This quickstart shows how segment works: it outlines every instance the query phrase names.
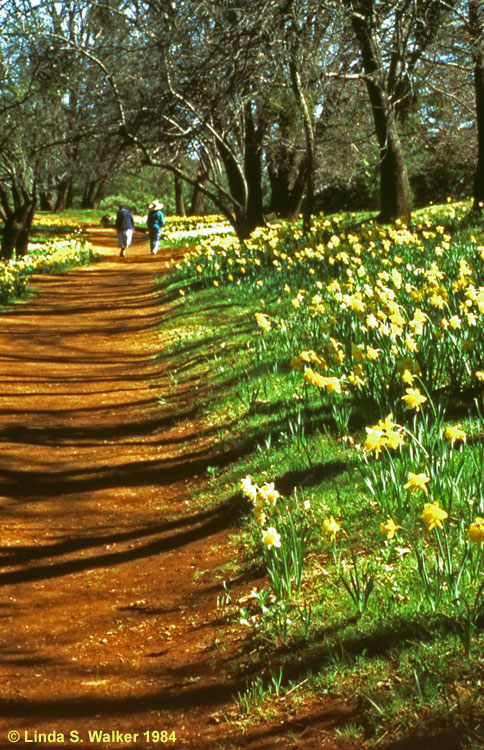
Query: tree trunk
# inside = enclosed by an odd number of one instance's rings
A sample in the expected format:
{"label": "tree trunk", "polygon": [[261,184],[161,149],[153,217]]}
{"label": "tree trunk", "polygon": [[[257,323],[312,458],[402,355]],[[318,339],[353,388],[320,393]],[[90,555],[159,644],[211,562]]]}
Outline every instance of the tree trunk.
{"label": "tree trunk", "polygon": [[69,209],[73,207],[73,191],[74,185],[72,176],[69,180],[66,196],[66,204],[64,208]]}
{"label": "tree trunk", "polygon": [[201,163],[197,170],[196,184],[193,190],[190,213],[193,216],[199,216],[205,214],[205,196],[200,187],[203,186],[209,176]]}
{"label": "tree trunk", "polygon": [[245,156],[244,161],[245,173],[248,189],[247,214],[247,219],[248,225],[254,229],[258,226],[263,226],[265,222],[263,205],[262,182],[262,160],[261,133],[257,131],[255,127],[251,105],[249,103],[246,107],[246,125],[245,148]]}
{"label": "tree trunk", "polygon": [[410,201],[410,189],[407,170],[400,139],[397,128],[394,108],[391,93],[388,89],[384,66],[373,25],[373,16],[372,3],[363,1],[353,4],[352,22],[354,31],[360,47],[368,92],[379,146],[380,164],[380,212],[379,219],[385,223],[400,219],[409,224],[411,218]]}
{"label": "tree trunk", "polygon": [[39,206],[41,211],[45,211],[50,212],[53,210],[53,205],[52,196],[48,192],[44,191],[39,191]]}
{"label": "tree trunk", "polygon": [[472,53],[474,61],[474,69],[473,74],[476,104],[477,142],[477,164],[474,177],[473,192],[473,205],[472,210],[482,211],[484,206],[484,44],[483,40],[484,28],[484,2],[469,0],[469,17],[471,32]]}
{"label": "tree trunk", "polygon": [[15,247],[17,257],[20,257],[26,254],[28,250],[28,244],[33,220],[35,212],[36,204],[35,198],[32,198],[30,206],[26,211],[25,218],[17,239]]}
{"label": "tree trunk", "polygon": [[91,180],[85,185],[81,202],[81,209],[97,209],[104,196],[105,184],[105,179]]}
{"label": "tree trunk", "polygon": [[99,181],[94,195],[92,209],[98,209],[102,200],[104,199],[106,192],[106,181],[107,180],[103,179]]}
{"label": "tree trunk", "polygon": [[13,201],[13,209],[10,204],[7,193],[4,188],[0,187],[0,201],[2,208],[3,228],[2,239],[0,247],[0,258],[4,260],[10,260],[13,256],[14,250],[18,250],[21,255],[26,251],[36,203],[35,192],[31,195],[24,189],[19,189],[14,185],[11,190]]}
{"label": "tree trunk", "polygon": [[294,168],[291,166],[278,166],[278,169],[269,167],[268,174],[271,187],[271,195],[268,209],[269,213],[275,213],[280,217],[289,220],[294,220],[298,218],[301,209],[304,190],[306,184],[305,169],[305,165],[301,166],[293,182],[293,174]]}
{"label": "tree trunk", "polygon": [[478,148],[477,164],[474,178],[473,191],[473,209],[482,209],[484,206],[484,66],[476,65],[474,71],[474,83],[476,95],[477,142]]}
{"label": "tree trunk", "polygon": [[81,202],[81,209],[89,209],[93,208],[93,199],[95,188],[95,182],[89,181],[84,187],[83,195]]}
{"label": "tree trunk", "polygon": [[242,241],[248,238],[256,227],[265,225],[262,190],[262,136],[260,131],[255,129],[251,105],[247,103],[245,110],[244,157],[243,164],[239,164],[232,152],[224,143],[218,140],[218,148],[224,166],[230,193],[234,202],[235,228],[238,236]]}
{"label": "tree trunk", "polygon": [[186,216],[186,211],[182,188],[182,180],[176,173],[174,179],[175,201],[175,212],[177,216]]}
{"label": "tree trunk", "polygon": [[62,179],[58,185],[56,202],[54,208],[54,212],[58,213],[68,208],[72,207],[72,177],[67,176]]}
{"label": "tree trunk", "polygon": [[411,219],[410,198],[410,188],[407,170],[400,138],[397,129],[394,111],[389,104],[387,95],[369,81],[367,85],[369,91],[376,131],[380,149],[380,209],[379,220],[383,222],[391,222],[399,219],[409,224]]}
{"label": "tree trunk", "polygon": [[302,86],[300,75],[295,61],[293,60],[290,65],[290,69],[293,88],[297,98],[303,119],[306,143],[306,193],[303,212],[303,231],[309,233],[311,229],[314,204],[315,156],[315,139],[314,134],[313,121]]}
{"label": "tree trunk", "polygon": [[245,212],[236,211],[235,227],[234,226],[238,239],[242,242],[249,238],[251,234],[256,227],[250,222],[249,222],[247,213]]}
{"label": "tree trunk", "polygon": [[55,204],[55,185],[53,177],[49,173],[46,184],[44,184],[42,189],[39,189],[39,206],[41,211],[47,211],[52,212]]}

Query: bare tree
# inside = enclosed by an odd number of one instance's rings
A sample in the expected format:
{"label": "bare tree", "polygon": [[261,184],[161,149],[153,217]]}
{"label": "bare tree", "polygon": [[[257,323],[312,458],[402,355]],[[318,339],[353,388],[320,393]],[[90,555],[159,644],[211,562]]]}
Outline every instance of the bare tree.
{"label": "bare tree", "polygon": [[380,221],[391,221],[398,219],[410,222],[410,189],[407,168],[398,127],[398,115],[412,98],[412,76],[423,53],[436,37],[443,17],[453,5],[452,0],[391,0],[386,2],[375,0],[343,0],[350,12],[352,25],[359,48],[363,73],[369,96],[380,153]]}

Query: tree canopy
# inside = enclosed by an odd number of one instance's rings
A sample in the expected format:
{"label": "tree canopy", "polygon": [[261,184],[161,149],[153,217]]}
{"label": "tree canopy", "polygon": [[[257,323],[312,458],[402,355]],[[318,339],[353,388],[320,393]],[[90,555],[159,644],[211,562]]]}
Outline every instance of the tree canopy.
{"label": "tree canopy", "polygon": [[75,199],[86,206],[99,204],[114,176],[127,169],[155,168],[183,183],[192,194],[192,210],[203,210],[204,199],[229,219],[242,239],[264,222],[267,211],[294,218],[302,209],[308,231],[313,210],[374,206],[379,197],[381,220],[410,219],[412,200],[419,202],[451,191],[474,196],[476,208],[484,198],[483,92],[483,2],[478,0],[252,0],[64,0],[11,0],[1,3],[0,70],[0,210],[4,225],[2,255],[21,252],[33,205],[60,210]]}

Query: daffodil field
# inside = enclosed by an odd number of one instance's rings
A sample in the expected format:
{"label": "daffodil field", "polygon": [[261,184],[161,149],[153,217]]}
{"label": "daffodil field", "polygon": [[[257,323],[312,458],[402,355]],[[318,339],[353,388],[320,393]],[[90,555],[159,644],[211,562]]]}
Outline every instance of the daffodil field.
{"label": "daffodil field", "polygon": [[[377,737],[379,733],[398,733],[434,718],[463,726],[464,747],[481,747],[484,735],[483,716],[484,644],[484,224],[469,215],[469,205],[449,202],[414,214],[412,226],[380,226],[371,218],[346,215],[317,218],[312,235],[304,237],[298,223],[276,223],[255,232],[243,246],[231,235],[206,238],[179,263],[172,277],[183,305],[201,294],[205,304],[238,310],[214,351],[206,374],[231,393],[219,415],[220,429],[229,421],[239,440],[250,434],[249,444],[225,485],[212,478],[220,492],[241,492],[247,504],[245,546],[249,560],[264,565],[265,580],[228,609],[236,622],[267,648],[289,643],[312,655],[307,672],[312,691],[344,695],[348,688],[366,696],[363,723],[353,727],[354,738]],[[398,720],[382,706],[398,703]],[[457,686],[466,693],[465,707],[455,698]],[[209,324],[194,335],[208,340]]]}
{"label": "daffodil field", "polygon": [[7,261],[0,261],[0,304],[4,304],[25,295],[29,285],[29,281],[33,273],[44,273],[61,271],[72,266],[91,262],[94,258],[89,245],[81,236],[80,227],[59,218],[49,218],[45,217],[34,218],[33,241],[29,243],[27,254],[15,259]]}

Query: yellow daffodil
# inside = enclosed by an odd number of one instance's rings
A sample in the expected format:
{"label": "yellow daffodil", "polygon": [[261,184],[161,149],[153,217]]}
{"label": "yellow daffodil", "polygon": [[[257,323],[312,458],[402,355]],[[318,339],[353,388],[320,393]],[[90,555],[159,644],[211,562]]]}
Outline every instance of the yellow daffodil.
{"label": "yellow daffodil", "polygon": [[416,474],[412,472],[409,472],[407,484],[404,484],[404,488],[409,490],[412,492],[419,490],[427,493],[427,489],[426,484],[430,481],[430,477],[424,473]]}
{"label": "yellow daffodil", "polygon": [[446,302],[444,298],[439,294],[433,294],[430,298],[429,303],[434,307],[441,309],[445,306]]}
{"label": "yellow daffodil", "polygon": [[270,527],[267,529],[262,531],[262,542],[269,550],[273,547],[281,548],[281,539],[280,535],[274,527]]}
{"label": "yellow daffodil", "polygon": [[336,377],[323,377],[324,385],[326,391],[330,393],[334,392],[337,393],[341,393],[342,391],[341,380]]}
{"label": "yellow daffodil", "polygon": [[360,372],[356,368],[347,375],[347,382],[354,387],[359,388],[365,386],[365,381]]}
{"label": "yellow daffodil", "polygon": [[259,488],[258,492],[265,502],[270,504],[274,506],[280,496],[280,494],[276,488],[275,490],[274,482],[270,483],[266,483]]}
{"label": "yellow daffodil", "polygon": [[377,424],[376,428],[381,430],[386,431],[393,429],[397,425],[393,421],[393,414],[389,413],[385,419],[380,419]]}
{"label": "yellow daffodil", "polygon": [[405,345],[408,350],[413,353],[417,351],[418,351],[417,343],[415,341],[411,335],[407,335],[405,339]]}
{"label": "yellow daffodil", "polygon": [[255,315],[256,320],[260,328],[261,328],[266,331],[270,331],[271,329],[271,323],[267,315],[263,313],[257,312]]}
{"label": "yellow daffodil", "polygon": [[405,443],[402,435],[403,429],[401,426],[393,422],[393,415],[389,414],[385,419],[380,419],[376,425],[371,427],[366,427],[367,436],[364,447],[367,453],[374,452],[377,459],[383,447],[393,450],[396,450]]}
{"label": "yellow daffodil", "polygon": [[327,369],[327,364],[325,359],[312,350],[302,351],[299,356],[304,363],[317,365],[318,369],[322,370]]}
{"label": "yellow daffodil", "polygon": [[396,450],[400,447],[404,445],[404,439],[401,433],[394,430],[388,430],[385,435],[386,439],[386,446],[392,450]]}
{"label": "yellow daffodil", "polygon": [[319,388],[324,388],[326,379],[322,376],[314,371],[313,369],[308,367],[304,373],[304,379],[310,384]]}
{"label": "yellow daffodil", "polygon": [[480,546],[484,540],[484,518],[480,517],[476,517],[475,521],[469,525],[468,534],[470,540]]}
{"label": "yellow daffodil", "polygon": [[407,385],[412,385],[416,377],[417,376],[410,371],[411,370],[405,369],[402,374],[401,377],[402,381]]}
{"label": "yellow daffodil", "polygon": [[372,361],[377,360],[381,352],[381,349],[377,349],[373,348],[370,346],[368,346],[366,352],[366,356],[368,360]]}
{"label": "yellow daffodil", "polygon": [[467,434],[458,426],[451,426],[453,425],[447,427],[444,433],[445,438],[450,444],[453,448],[455,442],[459,441],[466,442]]}
{"label": "yellow daffodil", "polygon": [[395,524],[392,518],[391,519],[390,515],[385,523],[380,523],[380,530],[383,535],[386,535],[387,539],[389,540],[393,538],[397,530],[402,527]]}
{"label": "yellow daffodil", "polygon": [[364,348],[362,344],[357,344],[353,343],[352,346],[352,357],[355,362],[359,363],[363,361],[364,359]]}
{"label": "yellow daffodil", "polygon": [[266,523],[266,515],[264,509],[264,505],[262,501],[258,499],[254,505],[253,509],[254,515],[258,523],[262,526]]}
{"label": "yellow daffodil", "polygon": [[250,475],[248,475],[242,479],[240,483],[241,487],[242,493],[252,501],[255,501],[257,494],[257,487],[252,481]]}
{"label": "yellow daffodil", "polygon": [[406,388],[406,395],[402,397],[406,404],[407,409],[410,410],[415,409],[415,411],[419,411],[421,405],[427,401],[427,397],[422,394],[417,388]]}
{"label": "yellow daffodil", "polygon": [[337,533],[341,530],[341,527],[334,518],[332,515],[330,518],[323,521],[322,528],[324,535],[328,538],[330,542],[333,542]]}
{"label": "yellow daffodil", "polygon": [[376,429],[372,427],[366,427],[367,436],[365,441],[364,448],[367,453],[371,453],[374,452],[376,459],[380,455],[384,442],[384,431]]}
{"label": "yellow daffodil", "polygon": [[431,530],[436,526],[442,529],[443,528],[442,521],[448,517],[448,513],[444,510],[440,508],[438,502],[426,503],[420,517],[427,525],[429,530]]}

